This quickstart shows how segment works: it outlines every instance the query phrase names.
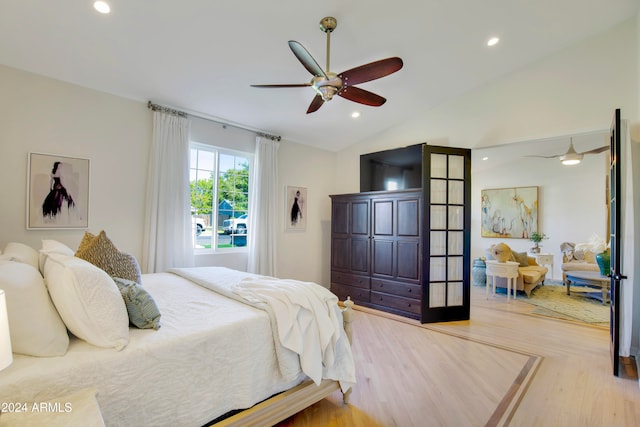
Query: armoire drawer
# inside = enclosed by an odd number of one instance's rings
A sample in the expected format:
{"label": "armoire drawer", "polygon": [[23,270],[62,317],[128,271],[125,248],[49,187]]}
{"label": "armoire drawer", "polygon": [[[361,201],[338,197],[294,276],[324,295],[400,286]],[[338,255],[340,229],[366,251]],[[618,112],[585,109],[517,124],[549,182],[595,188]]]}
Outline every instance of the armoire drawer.
{"label": "armoire drawer", "polygon": [[370,289],[370,279],[369,277],[346,273],[332,271],[331,276],[331,282],[365,289]]}
{"label": "armoire drawer", "polygon": [[370,299],[370,293],[368,289],[365,289],[341,284],[335,283],[331,283],[331,291],[338,296],[339,300],[343,301],[350,297],[356,304],[361,303],[368,303]]}
{"label": "armoire drawer", "polygon": [[371,278],[371,291],[380,292],[415,299],[421,299],[422,295],[422,289],[421,285],[398,282],[375,278]]}
{"label": "armoire drawer", "polygon": [[403,311],[417,314],[421,314],[421,301],[418,299],[413,299],[372,291],[370,295],[370,303],[373,304],[392,308]]}

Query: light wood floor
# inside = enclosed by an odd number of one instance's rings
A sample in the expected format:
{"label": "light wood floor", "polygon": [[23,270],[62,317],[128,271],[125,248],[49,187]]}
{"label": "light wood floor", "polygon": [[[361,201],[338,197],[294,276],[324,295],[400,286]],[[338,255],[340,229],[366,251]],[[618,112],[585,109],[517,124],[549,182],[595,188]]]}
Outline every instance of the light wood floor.
{"label": "light wood floor", "polygon": [[355,312],[353,352],[357,368],[357,382],[348,405],[344,405],[339,391],[278,425],[284,426],[490,426],[499,425],[522,426],[640,426],[640,390],[633,362],[622,366],[623,377],[613,377],[610,373],[608,329],[533,315],[534,306],[518,301],[507,302],[504,294],[485,300],[484,289],[472,287],[471,321],[421,325],[417,322],[365,309]]}

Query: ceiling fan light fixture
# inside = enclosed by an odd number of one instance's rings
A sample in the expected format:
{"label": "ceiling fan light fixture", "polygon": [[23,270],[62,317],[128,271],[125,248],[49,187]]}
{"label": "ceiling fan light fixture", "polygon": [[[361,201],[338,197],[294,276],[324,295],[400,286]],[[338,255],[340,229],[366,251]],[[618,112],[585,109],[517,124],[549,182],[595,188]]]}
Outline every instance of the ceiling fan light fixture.
{"label": "ceiling fan light fixture", "polygon": [[582,159],[583,156],[578,154],[567,154],[569,155],[562,156],[560,159],[562,164],[565,165],[575,165],[580,163]]}
{"label": "ceiling fan light fixture", "polygon": [[330,86],[324,85],[326,86],[321,86],[317,88],[317,93],[321,95],[323,101],[330,101],[337,92],[337,88]]}
{"label": "ceiling fan light fixture", "polygon": [[570,137],[570,145],[568,150],[565,155],[558,157],[563,165],[575,165],[580,163],[584,155],[581,153],[576,152],[573,146],[572,139]]}

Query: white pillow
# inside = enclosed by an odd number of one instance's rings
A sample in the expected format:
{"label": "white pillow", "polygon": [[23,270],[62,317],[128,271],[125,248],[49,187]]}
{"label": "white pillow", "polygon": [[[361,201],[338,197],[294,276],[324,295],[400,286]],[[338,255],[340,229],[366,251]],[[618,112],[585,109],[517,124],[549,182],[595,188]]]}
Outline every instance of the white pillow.
{"label": "white pillow", "polygon": [[121,295],[116,285],[107,273],[88,262],[76,257],[55,253],[49,253],[44,268],[44,278],[53,302],[66,326],[76,336],[94,345],[101,347],[112,347],[120,350],[128,344],[129,334],[129,320],[127,311]]}
{"label": "white pillow", "polygon": [[38,253],[35,249],[25,244],[16,242],[9,242],[6,246],[3,254],[0,259],[17,261],[23,263],[29,264],[37,269],[39,268]]}
{"label": "white pillow", "polygon": [[42,274],[44,274],[44,265],[46,261],[47,255],[50,253],[59,253],[65,255],[72,256],[74,255],[74,251],[66,245],[62,243],[55,240],[42,240],[42,247],[39,252],[39,269]]}
{"label": "white pillow", "polygon": [[8,261],[0,261],[0,289],[4,290],[6,295],[8,316],[12,349],[16,353],[43,357],[64,355],[68,349],[69,341],[67,330],[49,296],[42,277],[38,271],[30,265],[18,262]]}

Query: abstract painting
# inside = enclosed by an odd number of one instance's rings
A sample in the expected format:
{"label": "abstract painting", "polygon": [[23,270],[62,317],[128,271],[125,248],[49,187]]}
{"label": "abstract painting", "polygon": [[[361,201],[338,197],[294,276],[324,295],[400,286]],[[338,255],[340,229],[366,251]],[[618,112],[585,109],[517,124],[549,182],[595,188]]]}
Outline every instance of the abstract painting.
{"label": "abstract painting", "polygon": [[538,186],[521,187],[481,190],[481,223],[482,237],[516,238],[529,239],[532,233],[538,231]]}

